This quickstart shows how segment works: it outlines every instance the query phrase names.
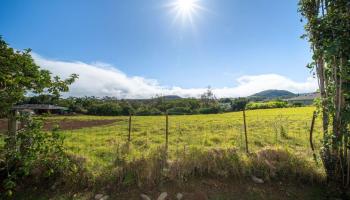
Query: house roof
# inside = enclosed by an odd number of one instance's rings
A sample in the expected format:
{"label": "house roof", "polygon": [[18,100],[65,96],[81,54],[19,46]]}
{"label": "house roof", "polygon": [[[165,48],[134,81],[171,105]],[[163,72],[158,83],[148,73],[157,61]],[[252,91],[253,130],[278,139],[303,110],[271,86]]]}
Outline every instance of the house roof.
{"label": "house roof", "polygon": [[16,110],[23,110],[27,109],[34,110],[66,110],[69,108],[52,105],[46,104],[22,104],[24,105],[19,105],[13,106],[13,109]]}
{"label": "house roof", "polygon": [[290,101],[297,101],[310,100],[314,100],[316,98],[320,97],[320,94],[318,93],[309,93],[307,94],[302,94],[298,96],[291,98],[285,100]]}

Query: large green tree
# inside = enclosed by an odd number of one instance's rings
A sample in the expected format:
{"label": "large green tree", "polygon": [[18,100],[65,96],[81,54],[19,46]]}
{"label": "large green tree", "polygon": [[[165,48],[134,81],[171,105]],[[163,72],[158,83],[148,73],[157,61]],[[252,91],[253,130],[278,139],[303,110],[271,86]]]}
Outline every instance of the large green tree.
{"label": "large green tree", "polygon": [[44,93],[52,94],[57,97],[59,96],[60,92],[66,92],[69,90],[68,86],[74,82],[79,77],[75,74],[73,74],[68,78],[62,81],[58,76],[52,77],[50,71],[41,69],[34,61],[30,53],[31,49],[28,49],[21,51],[11,48],[0,36],[0,115],[6,115],[13,105],[21,101],[27,93],[31,93],[35,94]]}
{"label": "large green tree", "polygon": [[305,28],[306,32],[305,37],[309,39],[313,53],[313,62],[309,64],[309,67],[315,69],[318,79],[321,96],[320,109],[321,107],[323,121],[324,143],[321,153],[323,162],[329,179],[337,183],[344,188],[349,188],[350,184],[350,151],[349,133],[350,111],[350,0],[300,0],[299,6],[301,13],[307,21]]}

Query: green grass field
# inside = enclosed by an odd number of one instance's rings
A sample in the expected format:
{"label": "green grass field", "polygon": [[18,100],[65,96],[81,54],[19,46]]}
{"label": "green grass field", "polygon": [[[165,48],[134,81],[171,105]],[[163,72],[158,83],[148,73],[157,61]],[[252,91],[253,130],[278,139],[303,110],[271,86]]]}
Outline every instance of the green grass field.
{"label": "green grass field", "polygon": [[[206,176],[219,178],[216,182],[223,184],[230,180],[235,180],[234,189],[243,183],[262,192],[266,192],[276,187],[272,184],[278,185],[275,178],[288,179],[288,185],[284,185],[283,189],[289,190],[301,183],[319,183],[324,181],[324,169],[315,163],[309,142],[309,131],[314,107],[304,107],[302,108],[289,108],[246,111],[248,134],[249,151],[253,153],[248,156],[245,153],[245,144],[242,112],[235,112],[222,114],[204,115],[169,116],[169,139],[167,159],[168,167],[158,166],[163,162],[162,153],[165,143],[165,116],[133,116],[132,121],[131,143],[128,143],[128,117],[80,116],[58,116],[44,117],[44,121],[63,121],[77,123],[81,121],[116,120],[113,124],[70,130],[60,130],[65,137],[65,145],[67,153],[75,155],[78,161],[83,161],[81,166],[87,170],[89,179],[80,179],[88,182],[94,189],[108,191],[112,184],[116,187],[116,199],[131,199],[128,192],[125,198],[119,198],[124,195],[118,189],[118,185],[129,186],[137,191],[134,196],[136,200],[142,191],[138,191],[137,186],[148,186],[148,184],[160,183],[156,180],[166,177],[170,180],[191,180],[183,177],[192,177],[196,182],[194,188],[206,191],[206,188],[197,187]],[[314,144],[317,153],[321,146],[321,120],[317,118],[314,131]],[[269,182],[265,189],[253,184],[249,179],[250,175],[258,176]],[[55,194],[46,193],[53,199],[70,199],[74,193],[59,192]],[[321,185],[311,185],[307,195],[316,196],[321,195]],[[93,199],[94,192],[78,191],[78,195],[82,195],[80,199]],[[263,198],[259,192],[260,198],[243,195],[241,199],[270,199],[270,197]],[[227,194],[239,196],[241,193],[230,187]],[[218,195],[223,195],[224,190],[218,190],[211,195],[213,200]],[[304,189],[295,189],[295,196],[304,195]],[[79,176],[71,177],[74,185],[79,184]],[[276,200],[285,195],[276,192]],[[174,181],[171,185],[165,190],[172,190]],[[42,193],[34,195],[32,199],[36,199]],[[28,199],[26,195],[17,199]],[[234,179],[222,179],[226,177],[234,177]],[[319,155],[317,155],[318,162],[321,163]],[[87,186],[86,182],[81,184]]]}
{"label": "green grass field", "polygon": [[[66,138],[65,144],[69,152],[84,158],[87,166],[89,170],[97,175],[101,171],[108,166],[113,165],[118,157],[122,156],[127,160],[134,160],[142,157],[146,157],[151,153],[164,146],[165,142],[165,116],[146,116],[148,117],[137,116],[132,118],[132,126],[131,143],[128,145],[128,117],[109,117],[87,116],[72,116],[67,119],[82,120],[117,119],[118,121],[110,125],[66,131],[62,131]],[[245,145],[242,112],[224,113],[226,114],[204,115],[169,116],[169,145],[168,150],[169,160],[174,159],[185,151],[192,149],[207,150],[212,148],[219,149],[230,149],[234,148],[240,151],[245,151]],[[300,156],[312,160],[312,154],[309,143],[309,131],[314,107],[306,107],[302,108],[290,108],[246,111],[247,119],[249,150],[255,152],[267,147],[278,147],[286,149]],[[320,132],[321,126],[319,118],[315,123],[314,142],[317,150],[320,146],[321,136]],[[61,120],[68,117],[65,116],[57,116],[50,119]],[[127,151],[124,148],[128,146]]]}

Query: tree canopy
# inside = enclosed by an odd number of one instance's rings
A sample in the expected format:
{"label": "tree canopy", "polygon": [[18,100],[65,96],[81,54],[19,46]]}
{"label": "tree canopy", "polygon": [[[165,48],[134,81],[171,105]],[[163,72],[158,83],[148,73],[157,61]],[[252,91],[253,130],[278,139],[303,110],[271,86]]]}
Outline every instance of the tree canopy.
{"label": "tree canopy", "polygon": [[13,49],[5,42],[0,35],[0,64],[1,68],[0,73],[0,115],[5,115],[9,111],[12,106],[20,101],[29,93],[37,94],[42,93],[49,93],[59,98],[60,92],[66,92],[69,90],[68,85],[72,84],[79,76],[73,73],[68,79],[62,80],[59,76],[52,77],[50,72],[47,70],[41,69],[34,61],[30,53],[31,49],[26,49],[22,51]]}

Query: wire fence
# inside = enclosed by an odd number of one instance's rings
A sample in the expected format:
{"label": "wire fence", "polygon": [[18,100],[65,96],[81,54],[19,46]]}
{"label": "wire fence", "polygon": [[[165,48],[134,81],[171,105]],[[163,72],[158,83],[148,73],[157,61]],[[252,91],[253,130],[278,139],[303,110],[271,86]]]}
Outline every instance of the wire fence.
{"label": "wire fence", "polygon": [[[122,157],[131,160],[146,156],[155,151],[162,149],[166,149],[170,159],[176,158],[182,151],[190,149],[208,150],[213,149],[234,149],[242,152],[246,151],[246,141],[244,133],[244,120],[241,112],[215,115],[198,115],[176,116],[168,116],[168,125],[166,121],[166,116],[150,116],[114,117],[117,121],[110,125],[72,130],[63,131],[66,137],[65,144],[69,152],[84,158],[93,166],[105,166],[115,162],[117,157]],[[271,111],[267,112],[250,111],[246,111],[247,138],[250,152],[255,152],[268,147],[276,147],[285,148],[290,150],[301,156],[305,156],[311,159],[313,154],[310,145],[310,130],[313,110],[308,110],[308,112],[294,112],[286,109],[285,112],[275,112]],[[316,119],[313,137],[314,147],[317,151],[321,146],[321,124],[319,119]]]}

